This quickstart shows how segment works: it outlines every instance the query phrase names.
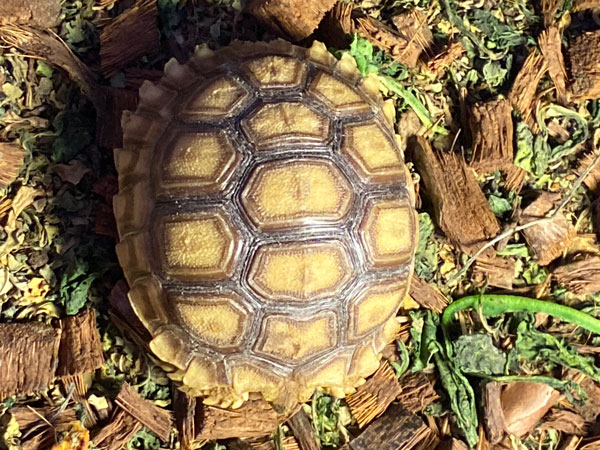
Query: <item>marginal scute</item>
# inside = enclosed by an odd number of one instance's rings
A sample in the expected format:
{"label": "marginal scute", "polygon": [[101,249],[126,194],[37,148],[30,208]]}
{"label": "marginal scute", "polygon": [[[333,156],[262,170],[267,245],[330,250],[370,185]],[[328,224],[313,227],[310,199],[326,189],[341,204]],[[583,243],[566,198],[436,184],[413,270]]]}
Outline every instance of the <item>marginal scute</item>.
{"label": "marginal scute", "polygon": [[230,177],[240,159],[240,155],[234,148],[224,131],[215,130],[202,132],[180,131],[164,147],[163,151],[162,162],[159,167],[161,188],[166,192],[180,190],[187,192],[216,192],[223,188]]}
{"label": "marginal scute", "polygon": [[205,119],[219,119],[233,116],[239,112],[248,102],[250,98],[250,93],[239,83],[233,78],[229,76],[219,76],[207,83],[203,83],[197,92],[191,96],[190,100],[184,106],[179,115],[180,118],[185,121],[195,121]]}
{"label": "marginal scute", "polygon": [[308,94],[323,102],[337,112],[348,114],[358,114],[367,113],[371,110],[371,106],[350,86],[324,71],[320,71],[311,83],[308,89]]}
{"label": "marginal scute", "polygon": [[378,282],[363,289],[351,303],[351,307],[349,329],[354,338],[361,338],[375,329],[379,327],[391,317],[394,316],[400,307],[407,293],[407,284],[406,280],[397,281],[393,280],[385,282]]}
{"label": "marginal scute", "polygon": [[184,385],[196,391],[201,391],[213,389],[218,386],[225,386],[227,382],[223,365],[223,363],[212,358],[204,354],[196,354],[191,360],[184,375],[183,380]]}
{"label": "marginal scute", "polygon": [[300,398],[306,401],[310,398],[315,389],[321,387],[341,397],[344,397],[344,387],[348,365],[348,355],[342,354],[327,358],[323,361],[319,361],[317,368],[301,374],[299,377],[299,385],[303,387],[303,392],[300,393]]}
{"label": "marginal scute", "polygon": [[365,341],[362,341],[360,346],[356,348],[349,369],[348,375],[356,379],[370,375],[376,371],[380,364],[380,359],[373,349],[369,340]]}
{"label": "marginal scute", "polygon": [[252,174],[242,194],[242,203],[248,215],[260,230],[280,230],[313,224],[338,223],[348,214],[354,196],[352,188],[346,178],[332,162],[318,159],[296,159],[267,163],[257,167]]}
{"label": "marginal scute", "polygon": [[294,102],[280,102],[278,103],[267,103],[262,105],[247,118],[242,121],[242,127],[250,142],[259,150],[269,149],[280,146],[284,142],[290,143],[315,144],[325,144],[329,138],[330,128],[330,120],[302,103]]}
{"label": "marginal scute", "polygon": [[150,238],[147,232],[139,232],[137,233],[129,234],[120,240],[116,247],[116,252],[119,260],[124,270],[125,277],[130,286],[139,278],[145,276],[150,275],[152,270],[151,263],[151,257],[152,253],[151,249]]}
{"label": "marginal scute", "polygon": [[161,326],[166,325],[170,322],[170,315],[166,309],[166,301],[160,281],[154,276],[145,277],[137,279],[132,285],[128,295],[132,307],[144,325],[151,333],[155,333]]}
{"label": "marginal scute", "polygon": [[377,351],[381,352],[386,345],[391,342],[395,339],[400,331],[401,326],[395,316],[393,316],[387,320],[384,324],[382,329],[379,333],[375,335],[374,340],[374,346]]}
{"label": "marginal scute", "polygon": [[182,214],[160,217],[154,229],[157,247],[160,249],[162,274],[165,278],[186,281],[224,280],[230,276],[233,269],[235,256],[239,247],[239,235],[222,211],[204,211],[203,212]]}
{"label": "marginal scute", "polygon": [[399,199],[377,199],[369,201],[364,218],[359,229],[359,234],[367,255],[369,264],[373,267],[398,267],[403,264],[407,264],[412,260],[415,244],[414,237],[417,232],[417,226],[414,211],[407,201]]}
{"label": "marginal scute", "polygon": [[353,85],[358,82],[361,78],[360,72],[358,70],[356,60],[348,53],[343,53],[340,59],[336,64],[334,68],[334,73],[340,76],[350,84]]}
{"label": "marginal scute", "polygon": [[294,88],[302,85],[307,73],[307,66],[302,62],[294,58],[272,55],[250,60],[246,65],[246,70],[251,80],[260,88]]}
{"label": "marginal scute", "polygon": [[119,235],[121,237],[133,232],[140,231],[147,223],[154,205],[152,197],[152,190],[148,181],[138,181],[121,190],[118,194],[113,197],[113,209],[117,224]]}
{"label": "marginal scute", "polygon": [[173,89],[183,89],[198,81],[198,74],[193,71],[188,65],[179,63],[175,58],[171,58],[165,65],[164,72],[165,74],[161,81]]}
{"label": "marginal scute", "polygon": [[191,359],[191,348],[187,342],[186,336],[177,331],[169,329],[159,330],[149,344],[150,350],[159,358],[180,370],[185,370]]}
{"label": "marginal scute", "polygon": [[183,325],[202,342],[217,347],[228,347],[240,345],[244,338],[250,323],[252,323],[253,313],[243,302],[242,298],[238,294],[232,293],[197,294],[188,294],[184,295],[175,292],[169,295],[169,300],[181,319]]}
{"label": "marginal scute", "polygon": [[144,113],[137,113],[124,115],[122,119],[123,139],[123,148],[130,148],[143,147],[149,145],[154,145],[164,131],[166,123],[157,116],[153,117]]}
{"label": "marginal scute", "polygon": [[382,99],[380,91],[380,83],[375,74],[371,73],[362,79],[359,85],[362,92],[366,94],[373,102],[380,102]]}
{"label": "marginal scute", "polygon": [[299,319],[292,316],[272,314],[265,318],[260,340],[255,350],[289,364],[298,364],[335,347],[337,340],[337,323],[335,314],[328,312],[317,314],[308,319]]}
{"label": "marginal scute", "polygon": [[263,368],[256,362],[252,363],[239,361],[228,365],[230,374],[232,381],[232,386],[236,393],[240,395],[250,392],[262,392],[263,398],[267,401],[275,401],[283,379],[280,376],[273,374],[273,368]]}
{"label": "marginal scute", "polygon": [[155,84],[147,80],[143,82],[143,83],[139,91],[139,108],[157,112],[163,119],[169,119],[172,117],[175,100],[177,96],[177,91],[168,88],[160,84]]}
{"label": "marginal scute", "polygon": [[291,300],[308,302],[334,295],[341,290],[352,277],[352,262],[343,244],[336,240],[324,240],[319,242],[310,242],[279,244],[268,244],[259,248],[254,257],[248,277],[248,282],[253,290],[266,299],[270,299],[274,301],[283,300]]}
{"label": "marginal scute", "polygon": [[330,70],[334,66],[337,61],[333,55],[329,52],[324,44],[318,41],[314,41],[311,47],[306,50],[306,58],[316,65],[317,65]]}
{"label": "marginal scute", "polygon": [[356,169],[359,175],[367,182],[388,183],[405,183],[404,174],[404,165],[402,155],[395,142],[382,128],[378,123],[373,121],[345,127],[341,149],[342,153],[346,156]]}

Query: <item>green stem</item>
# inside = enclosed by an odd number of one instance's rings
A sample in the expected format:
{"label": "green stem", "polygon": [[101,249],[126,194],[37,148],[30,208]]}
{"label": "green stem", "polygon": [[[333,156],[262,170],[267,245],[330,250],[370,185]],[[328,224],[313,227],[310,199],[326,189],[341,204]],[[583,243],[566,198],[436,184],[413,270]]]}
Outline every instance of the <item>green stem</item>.
{"label": "green stem", "polygon": [[512,313],[522,311],[534,313],[544,313],[577,325],[596,334],[600,334],[600,321],[588,314],[567,306],[562,305],[547,301],[532,299],[524,297],[508,295],[491,295],[485,295],[467,296],[453,302],[444,310],[441,320],[441,325],[444,330],[448,328],[452,322],[455,314],[460,311],[471,308],[479,309],[483,315],[492,317],[500,315],[504,313]]}

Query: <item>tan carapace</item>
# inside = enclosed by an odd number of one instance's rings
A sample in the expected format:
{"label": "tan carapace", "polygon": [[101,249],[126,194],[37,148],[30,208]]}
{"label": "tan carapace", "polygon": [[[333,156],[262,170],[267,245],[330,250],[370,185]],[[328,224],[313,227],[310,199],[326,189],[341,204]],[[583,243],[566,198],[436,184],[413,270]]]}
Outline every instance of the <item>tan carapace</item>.
{"label": "tan carapace", "polygon": [[407,293],[412,270],[417,231],[413,189],[390,119],[389,106],[381,101],[376,80],[361,77],[351,56],[337,61],[320,42],[307,49],[281,41],[266,43],[237,43],[215,52],[201,46],[185,66],[171,60],[160,83],[142,85],[137,112],[123,115],[123,148],[115,151],[120,190],[113,203],[119,231],[118,257],[131,288],[129,296],[134,309],[153,337],[149,347],[183,389],[210,404],[237,407],[254,391],[280,406],[307,400],[318,386],[339,397],[351,391],[378,368],[381,349],[394,338],[399,326],[395,316]]}

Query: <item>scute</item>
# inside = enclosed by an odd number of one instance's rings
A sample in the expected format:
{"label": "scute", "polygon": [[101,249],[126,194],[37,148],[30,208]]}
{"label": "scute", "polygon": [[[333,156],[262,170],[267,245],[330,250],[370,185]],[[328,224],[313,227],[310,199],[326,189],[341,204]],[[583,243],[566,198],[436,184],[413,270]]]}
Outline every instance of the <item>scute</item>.
{"label": "scute", "polygon": [[382,102],[375,77],[362,78],[349,54],[337,61],[320,42],[306,50],[280,40],[267,43],[236,42],[216,52],[201,45],[187,64],[170,61],[160,82],[143,84],[137,112],[123,114],[123,149],[114,150],[120,189],[113,203],[120,237],[117,254],[131,288],[129,296],[134,310],[151,335],[149,347],[180,388],[210,404],[237,408],[255,391],[284,409],[309,398],[317,387],[339,397],[347,394],[377,369],[382,349],[395,338],[400,326],[395,317],[405,298],[412,272],[417,230],[413,189],[391,121],[390,105]]}

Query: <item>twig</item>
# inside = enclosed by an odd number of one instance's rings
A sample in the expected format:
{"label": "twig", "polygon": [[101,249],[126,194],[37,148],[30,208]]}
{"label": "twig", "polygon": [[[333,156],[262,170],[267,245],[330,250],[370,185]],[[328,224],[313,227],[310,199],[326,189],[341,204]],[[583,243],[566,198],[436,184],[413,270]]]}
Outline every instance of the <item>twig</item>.
{"label": "twig", "polygon": [[542,224],[553,219],[566,205],[572,198],[576,191],[598,163],[600,160],[600,151],[598,151],[590,165],[581,174],[573,184],[570,191],[555,209],[549,212],[546,216],[521,225],[514,225],[491,240],[484,245],[469,258],[461,269],[447,281],[450,285],[464,275],[469,268],[483,252],[497,243],[509,237],[513,234],[533,226]]}

